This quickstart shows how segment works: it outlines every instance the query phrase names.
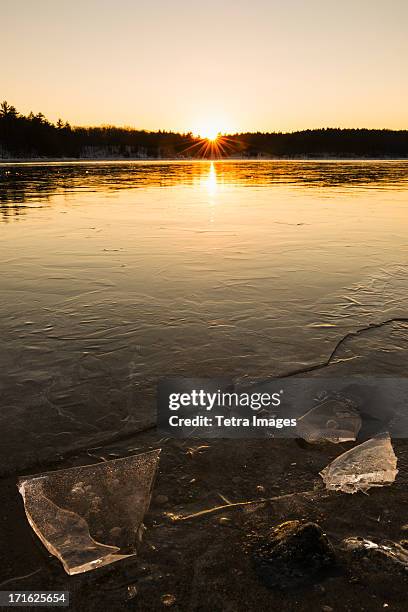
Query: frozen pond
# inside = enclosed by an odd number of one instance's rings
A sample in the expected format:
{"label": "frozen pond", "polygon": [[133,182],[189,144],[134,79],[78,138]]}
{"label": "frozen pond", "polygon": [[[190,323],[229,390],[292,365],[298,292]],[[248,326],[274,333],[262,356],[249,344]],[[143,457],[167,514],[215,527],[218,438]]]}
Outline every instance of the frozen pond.
{"label": "frozen pond", "polygon": [[[279,161],[217,162],[104,162],[98,163],[0,164],[1,282],[0,357],[1,411],[0,470],[24,468],[40,458],[52,458],[74,447],[89,446],[141,428],[154,421],[156,380],[167,375],[212,377],[222,375],[260,377],[283,374],[327,359],[337,341],[350,331],[408,314],[408,161]],[[379,329],[372,339],[364,337],[365,353],[371,353],[393,375],[402,374],[401,350],[405,350],[405,331]]]}

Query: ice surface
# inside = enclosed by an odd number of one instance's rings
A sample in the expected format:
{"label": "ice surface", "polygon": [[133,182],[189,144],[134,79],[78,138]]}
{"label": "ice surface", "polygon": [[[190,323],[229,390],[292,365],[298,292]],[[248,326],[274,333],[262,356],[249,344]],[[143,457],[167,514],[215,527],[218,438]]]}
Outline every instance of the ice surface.
{"label": "ice surface", "polygon": [[390,436],[386,433],[369,440],[340,455],[320,473],[328,490],[340,490],[346,493],[354,493],[361,490],[365,491],[371,487],[387,485],[393,483],[398,472],[397,467],[397,459],[392,446]]}
{"label": "ice surface", "polygon": [[360,415],[354,406],[344,398],[328,398],[313,408],[298,420],[297,431],[301,437],[310,442],[315,442],[321,440],[327,440],[336,443],[355,440],[361,427],[362,422]]}
{"label": "ice surface", "polygon": [[156,450],[145,453],[111,461],[50,472],[19,481],[19,490],[24,500],[26,515],[31,526],[51,554],[59,558],[68,574],[82,573],[135,554],[136,546],[141,534],[143,518],[149,506],[154,479],[157,469],[160,451]]}

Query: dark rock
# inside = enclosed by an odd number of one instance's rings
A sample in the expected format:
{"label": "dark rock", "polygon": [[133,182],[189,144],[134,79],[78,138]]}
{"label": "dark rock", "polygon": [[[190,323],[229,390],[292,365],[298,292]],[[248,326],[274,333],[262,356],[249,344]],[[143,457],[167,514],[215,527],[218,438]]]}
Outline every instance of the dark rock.
{"label": "dark rock", "polygon": [[316,579],[319,573],[326,571],[335,565],[335,554],[333,548],[328,539],[319,526],[315,523],[298,521],[288,521],[271,530],[267,538],[258,540],[253,550],[253,558],[257,574],[264,581],[267,586],[277,588],[285,588],[298,586]]}

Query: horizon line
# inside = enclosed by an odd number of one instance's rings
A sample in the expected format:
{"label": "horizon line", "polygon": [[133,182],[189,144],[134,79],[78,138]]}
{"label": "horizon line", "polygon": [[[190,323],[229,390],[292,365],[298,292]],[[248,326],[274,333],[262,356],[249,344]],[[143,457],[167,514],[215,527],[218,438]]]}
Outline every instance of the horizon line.
{"label": "horizon line", "polygon": [[[163,133],[181,135],[189,135],[195,138],[206,138],[191,129],[179,130],[171,128],[144,128],[129,124],[117,124],[110,122],[95,124],[72,124],[67,120],[59,118],[55,121],[51,121],[39,110],[36,115],[32,110],[27,114],[19,112],[14,105],[9,105],[5,99],[0,105],[6,104],[12,109],[16,110],[16,117],[28,118],[32,115],[35,117],[42,116],[45,121],[55,126],[61,121],[64,125],[68,125],[73,129],[95,129],[112,128],[130,131],[153,133]],[[300,129],[285,130],[273,129],[263,130],[257,129],[238,131],[218,131],[219,136],[237,136],[253,134],[269,135],[276,134],[288,135],[306,132],[321,131],[323,130],[328,131],[332,130],[341,131],[373,131],[404,132],[408,131],[408,126],[403,128],[377,127],[367,127],[363,126],[357,127],[352,127],[330,126],[308,127]]]}

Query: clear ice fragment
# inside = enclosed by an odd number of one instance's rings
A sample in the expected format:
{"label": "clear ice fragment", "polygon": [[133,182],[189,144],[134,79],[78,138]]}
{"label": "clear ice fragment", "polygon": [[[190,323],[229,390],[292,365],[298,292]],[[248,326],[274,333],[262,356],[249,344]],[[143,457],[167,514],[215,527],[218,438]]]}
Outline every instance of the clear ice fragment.
{"label": "clear ice fragment", "polygon": [[349,403],[344,400],[328,398],[309,411],[298,420],[297,431],[302,438],[309,442],[316,442],[324,440],[336,443],[350,441],[355,441],[362,424],[360,415],[356,409]]}
{"label": "clear ice fragment", "polygon": [[157,469],[160,451],[155,450],[146,453],[100,463],[50,472],[19,481],[19,491],[23,498],[26,514],[30,525],[48,550],[61,561],[66,572],[71,575],[91,570],[135,554],[137,544],[143,529],[142,521],[150,503],[153,484]]}
{"label": "clear ice fragment", "polygon": [[365,491],[371,487],[388,485],[393,483],[398,472],[397,467],[397,459],[392,446],[390,436],[386,433],[371,439],[349,450],[342,454],[319,473],[329,490],[338,490],[348,493],[354,493],[361,490]]}
{"label": "clear ice fragment", "polygon": [[408,569],[408,550],[398,543],[386,540],[379,543],[360,537],[349,537],[342,541],[342,547],[346,550],[356,553],[361,556],[366,556],[384,562],[391,562],[405,571]]}

